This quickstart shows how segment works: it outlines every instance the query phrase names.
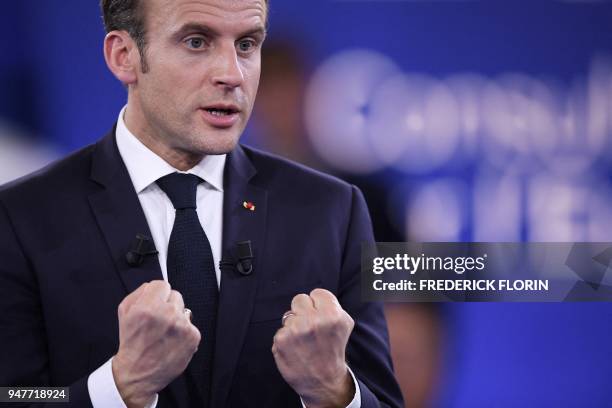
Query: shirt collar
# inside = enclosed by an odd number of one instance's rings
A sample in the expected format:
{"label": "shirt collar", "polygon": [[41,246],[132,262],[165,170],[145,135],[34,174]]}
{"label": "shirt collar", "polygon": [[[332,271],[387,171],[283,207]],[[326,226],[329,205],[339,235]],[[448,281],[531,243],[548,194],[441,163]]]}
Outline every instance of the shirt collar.
{"label": "shirt collar", "polygon": [[185,172],[177,170],[143,144],[140,140],[133,135],[127,127],[124,121],[124,113],[127,107],[126,105],[120,112],[116,128],[116,139],[119,152],[126,166],[135,189],[138,194],[162,177],[175,172],[194,174],[202,179],[216,190],[223,192],[223,174],[226,158],[226,154],[220,155],[206,155],[199,163],[189,170]]}

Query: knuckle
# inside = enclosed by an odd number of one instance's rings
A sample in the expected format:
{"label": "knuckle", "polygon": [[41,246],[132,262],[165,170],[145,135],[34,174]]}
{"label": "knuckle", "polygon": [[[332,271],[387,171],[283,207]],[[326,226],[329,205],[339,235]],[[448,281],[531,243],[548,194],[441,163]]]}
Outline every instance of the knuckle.
{"label": "knuckle", "polygon": [[307,337],[306,338],[314,336],[319,330],[320,326],[319,322],[313,319],[313,320],[302,325],[294,327],[292,331],[296,337],[301,337]]}
{"label": "knuckle", "polygon": [[354,320],[350,314],[345,311],[343,311],[343,314],[346,320],[350,322],[352,324],[354,324]]}
{"label": "knuckle", "polygon": [[136,307],[135,313],[135,317],[142,320],[146,322],[153,322],[158,320],[158,315],[150,308],[140,307]]}
{"label": "knuckle", "polygon": [[277,348],[281,347],[285,344],[287,340],[288,335],[287,337],[288,332],[285,330],[280,330],[274,335],[273,340],[273,344],[275,344]]}
{"label": "knuckle", "polygon": [[339,329],[344,332],[348,332],[352,331],[352,327],[353,327],[352,323],[350,320],[346,319],[341,321],[338,326]]}
{"label": "knuckle", "polygon": [[280,356],[282,352],[282,350],[279,346],[277,342],[273,342],[271,349],[272,353],[275,358]]}
{"label": "knuckle", "polygon": [[149,282],[144,282],[146,283],[143,283],[136,289],[130,293],[127,297],[134,296],[132,295],[138,294],[145,291],[148,287],[149,286]]}
{"label": "knuckle", "polygon": [[325,289],[321,288],[315,288],[310,292],[310,296],[313,297],[326,300],[334,296],[332,293]]}
{"label": "knuckle", "polygon": [[[175,308],[172,304],[168,303],[163,303],[158,306],[158,310],[156,314],[165,321],[175,320],[174,319],[175,317],[177,312]],[[149,308],[149,310],[154,310],[151,308]]]}
{"label": "knuckle", "polygon": [[136,289],[127,295],[124,299],[124,301],[129,300],[127,299],[132,299],[136,298],[146,291],[149,286],[149,282],[146,282],[142,284]]}
{"label": "knuckle", "polygon": [[305,325],[305,328],[309,330],[313,330],[318,329],[325,324],[325,321],[322,316],[318,314],[314,314],[308,320]]}
{"label": "knuckle", "polygon": [[341,309],[337,308],[330,308],[328,314],[329,318],[331,321],[336,323],[342,321],[344,317]]}
{"label": "knuckle", "polygon": [[149,309],[145,308],[138,304],[134,304],[130,309],[131,315],[136,319],[143,319],[147,318],[147,314],[149,313]]}
{"label": "knuckle", "polygon": [[186,333],[188,329],[187,321],[183,313],[178,311],[174,306],[170,306],[164,314],[163,318],[166,324],[175,328],[182,333]]}
{"label": "knuckle", "polygon": [[333,311],[324,317],[319,319],[319,325],[322,330],[330,331],[334,331],[342,328],[345,323],[343,316],[339,313]]}
{"label": "knuckle", "polygon": [[188,333],[189,328],[184,319],[174,311],[170,312],[172,313],[167,313],[164,318],[168,326],[168,331],[173,334],[183,335]]}
{"label": "knuckle", "polygon": [[171,295],[177,299],[181,300],[182,302],[183,298],[183,297],[181,293],[176,290],[172,289],[171,291]]}
{"label": "knuckle", "polygon": [[196,327],[192,325],[190,340],[191,339],[192,346],[195,348],[200,344],[201,340],[202,337],[200,332]]}
{"label": "knuckle", "polygon": [[157,290],[155,291],[166,290],[170,288],[170,284],[167,282],[163,280],[154,280],[149,283],[152,289]]}
{"label": "knuckle", "polygon": [[345,323],[347,328],[352,331],[355,325],[355,321],[354,320],[350,315],[346,314],[346,316]]}
{"label": "knuckle", "polygon": [[148,285],[151,289],[155,289],[161,287],[160,285],[161,285],[163,281],[159,280],[153,280],[149,282]]}
{"label": "knuckle", "polygon": [[309,338],[316,336],[316,335],[319,331],[319,327],[321,326],[315,325],[308,325],[303,331],[303,336]]}
{"label": "knuckle", "polygon": [[179,324],[179,331],[177,334],[177,340],[184,348],[195,352],[200,342],[200,332],[195,327],[190,327],[184,324]]}
{"label": "knuckle", "polygon": [[163,308],[155,308],[143,305],[138,304],[133,306],[130,310],[131,312],[133,309],[133,316],[135,320],[141,321],[146,324],[157,324],[163,322],[167,319],[167,311]]}
{"label": "knuckle", "polygon": [[305,293],[301,293],[296,295],[295,295],[292,300],[292,304],[296,303],[297,302],[303,301],[308,298],[308,295],[304,294]]}
{"label": "knuckle", "polygon": [[169,335],[173,336],[180,335],[184,330],[184,329],[180,323],[176,320],[168,323],[167,332]]}
{"label": "knuckle", "polygon": [[310,292],[310,296],[312,296],[316,297],[320,296],[322,289],[320,288],[315,288]]}
{"label": "knuckle", "polygon": [[326,332],[330,331],[334,331],[338,329],[338,321],[332,318],[327,318],[329,319],[321,320],[318,325],[318,326],[321,331],[325,331]]}
{"label": "knuckle", "polygon": [[127,306],[125,300],[121,302],[118,307],[118,313],[119,317],[120,317],[124,316],[127,311]]}
{"label": "knuckle", "polygon": [[343,327],[351,324],[351,317],[344,313],[340,312],[337,314],[336,321],[338,326]]}
{"label": "knuckle", "polygon": [[347,326],[347,330],[350,334],[353,331],[355,326],[354,321],[351,320]]}

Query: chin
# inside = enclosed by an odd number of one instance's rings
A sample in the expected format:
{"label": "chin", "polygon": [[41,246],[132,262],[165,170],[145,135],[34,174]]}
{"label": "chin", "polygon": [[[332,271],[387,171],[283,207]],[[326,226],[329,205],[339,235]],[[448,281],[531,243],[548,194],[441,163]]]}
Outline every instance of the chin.
{"label": "chin", "polygon": [[233,138],[230,140],[217,140],[212,143],[207,143],[202,146],[198,146],[197,150],[202,154],[209,155],[218,155],[230,153],[234,149],[238,143],[238,138]]}

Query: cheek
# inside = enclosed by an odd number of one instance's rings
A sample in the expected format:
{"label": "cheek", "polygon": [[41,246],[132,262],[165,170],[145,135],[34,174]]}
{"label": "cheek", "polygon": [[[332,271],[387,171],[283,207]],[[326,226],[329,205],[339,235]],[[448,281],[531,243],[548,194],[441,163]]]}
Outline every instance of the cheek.
{"label": "cheek", "polygon": [[254,97],[257,91],[259,83],[260,75],[261,71],[260,58],[256,58],[255,60],[249,61],[244,65],[243,70],[245,81],[245,86],[250,97]]}
{"label": "cheek", "polygon": [[168,58],[160,58],[149,63],[150,70],[148,74],[148,80],[151,88],[161,94],[173,95],[180,94],[182,90],[187,89],[195,76],[195,70],[179,59],[175,61]]}
{"label": "cheek", "polygon": [[161,76],[157,78],[151,78],[150,91],[149,96],[151,100],[155,100],[157,105],[164,110],[166,115],[175,115],[184,116],[187,110],[192,106],[193,94],[194,85],[184,78],[175,75],[171,76]]}
{"label": "cheek", "polygon": [[167,85],[168,81],[168,77],[158,70],[152,70],[145,74],[142,81],[140,81],[141,91],[143,95],[150,99],[149,103],[155,101],[159,101],[159,99],[165,99],[159,97],[166,94],[170,90]]}

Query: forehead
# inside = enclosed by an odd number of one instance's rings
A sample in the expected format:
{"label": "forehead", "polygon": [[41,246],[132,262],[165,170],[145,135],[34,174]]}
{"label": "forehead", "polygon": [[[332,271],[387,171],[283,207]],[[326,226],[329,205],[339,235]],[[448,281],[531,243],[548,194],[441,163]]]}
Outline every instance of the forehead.
{"label": "forehead", "polygon": [[200,23],[208,25],[215,25],[221,27],[234,27],[238,29],[265,26],[267,10],[265,0],[146,0],[145,10],[148,30],[153,31],[157,28],[166,29],[178,29],[183,25],[189,23]]}

